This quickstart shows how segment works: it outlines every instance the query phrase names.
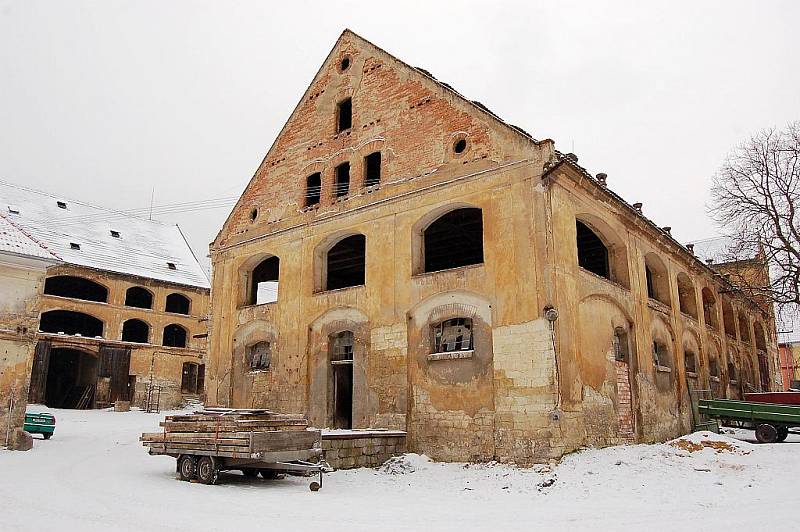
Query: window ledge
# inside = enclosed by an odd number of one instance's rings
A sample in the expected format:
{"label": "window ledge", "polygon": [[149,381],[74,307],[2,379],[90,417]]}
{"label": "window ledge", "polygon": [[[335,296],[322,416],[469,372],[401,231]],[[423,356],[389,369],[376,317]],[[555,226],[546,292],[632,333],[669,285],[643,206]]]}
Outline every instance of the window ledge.
{"label": "window ledge", "polygon": [[272,301],[270,302],[269,302],[258,304],[243,305],[238,307],[238,310],[242,310],[247,309],[262,307],[277,304],[277,301]]}
{"label": "window ledge", "polygon": [[262,374],[268,373],[270,371],[267,367],[267,369],[250,369],[247,373],[251,375]]}
{"label": "window ledge", "polygon": [[716,376],[711,376],[710,379],[713,382],[719,383],[720,382],[720,378]]}
{"label": "window ledge", "polygon": [[699,323],[697,318],[683,311],[680,311],[681,315],[685,318],[690,320],[695,323]]}
{"label": "window ledge", "polygon": [[412,279],[423,278],[439,274],[450,272],[456,272],[462,270],[474,269],[483,267],[486,264],[482,262],[480,263],[467,265],[450,268],[428,272],[422,272],[412,275]]}
{"label": "window ledge", "polygon": [[739,382],[735,379],[730,379],[729,382],[729,384],[733,385],[737,385],[738,383]]}
{"label": "window ledge", "polygon": [[648,298],[648,306],[653,309],[661,312],[667,314],[671,313],[671,307],[667,304],[656,299],[652,298]]}
{"label": "window ledge", "polygon": [[699,376],[698,375],[696,372],[688,371],[686,372],[687,376],[687,377],[695,379]]}
{"label": "window ledge", "polygon": [[656,365],[655,366],[654,365],[655,369],[657,372],[667,373],[671,373],[671,368],[666,366]]}
{"label": "window ledge", "polygon": [[361,288],[365,287],[365,283],[360,285],[357,285],[339,288],[327,290],[321,290],[317,291],[312,294],[317,296],[333,294],[338,293],[349,290]]}
{"label": "window ledge", "polygon": [[331,365],[353,365],[354,361],[351,359],[347,359],[349,360],[340,360],[330,361]]}
{"label": "window ledge", "polygon": [[427,355],[427,360],[430,361],[445,360],[468,359],[473,357],[474,350],[465,350],[463,351],[453,351],[436,353],[432,353]]}

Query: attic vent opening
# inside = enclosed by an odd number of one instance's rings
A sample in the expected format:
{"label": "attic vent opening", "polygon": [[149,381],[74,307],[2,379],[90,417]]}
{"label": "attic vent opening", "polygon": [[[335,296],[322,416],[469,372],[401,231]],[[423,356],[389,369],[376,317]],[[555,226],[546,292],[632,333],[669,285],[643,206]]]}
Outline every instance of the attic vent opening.
{"label": "attic vent opening", "polygon": [[336,167],[335,174],[336,179],[335,188],[335,194],[337,198],[345,196],[349,193],[350,175],[350,166],[349,162],[345,162]]}
{"label": "attic vent opening", "polygon": [[110,230],[110,235],[114,238],[120,238],[120,232],[115,230]]}
{"label": "attic vent opening", "polygon": [[347,70],[350,66],[351,62],[350,57],[346,56],[341,60],[339,67],[341,73]]}
{"label": "attic vent opening", "polygon": [[351,128],[352,126],[352,98],[346,98],[337,105],[337,133],[340,133]]}
{"label": "attic vent opening", "polygon": [[368,187],[380,184],[381,174],[381,152],[374,152],[365,157],[365,180],[364,184]]}
{"label": "attic vent opening", "polygon": [[80,244],[72,242],[70,242],[70,248],[74,250],[80,250],[81,248]]}
{"label": "attic vent opening", "polygon": [[8,211],[10,214],[19,215],[20,213],[19,208],[15,206],[11,205],[8,206]]}
{"label": "attic vent opening", "polygon": [[456,141],[453,147],[453,151],[458,154],[462,153],[466,150],[467,144],[466,139],[463,139],[463,138]]}
{"label": "attic vent opening", "polygon": [[250,213],[250,219],[251,221],[255,221],[258,216],[258,210],[257,208],[253,208]]}
{"label": "attic vent opening", "polygon": [[67,209],[67,204],[63,201],[57,201],[57,206],[62,209]]}
{"label": "attic vent opening", "polygon": [[175,263],[171,262],[167,262],[167,267],[171,270],[176,270],[177,268]]}

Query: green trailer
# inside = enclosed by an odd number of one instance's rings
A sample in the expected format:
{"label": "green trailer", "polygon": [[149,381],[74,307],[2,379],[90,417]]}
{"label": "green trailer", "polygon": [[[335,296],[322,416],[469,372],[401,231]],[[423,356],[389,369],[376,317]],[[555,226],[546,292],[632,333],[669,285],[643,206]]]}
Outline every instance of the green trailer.
{"label": "green trailer", "polygon": [[698,407],[699,413],[729,424],[735,423],[755,429],[755,434],[758,441],[762,443],[784,442],[791,430],[800,427],[800,406],[794,406],[744,401],[717,399],[700,399]]}
{"label": "green trailer", "polygon": [[23,430],[31,434],[42,434],[44,439],[50,439],[55,431],[56,420],[54,415],[46,412],[41,412],[37,413],[26,413],[25,417]]}

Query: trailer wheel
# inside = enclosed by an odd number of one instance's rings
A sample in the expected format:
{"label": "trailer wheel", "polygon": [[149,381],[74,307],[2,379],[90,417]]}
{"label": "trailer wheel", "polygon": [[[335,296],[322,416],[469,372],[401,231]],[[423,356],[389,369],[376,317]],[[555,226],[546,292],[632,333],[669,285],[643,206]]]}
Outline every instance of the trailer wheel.
{"label": "trailer wheel", "polygon": [[784,426],[781,426],[777,428],[777,442],[782,442],[786,440],[788,436],[789,432],[788,427]]}
{"label": "trailer wheel", "polygon": [[258,469],[252,468],[242,468],[241,471],[245,477],[250,478],[255,478],[257,477],[259,472]]}
{"label": "trailer wheel", "polygon": [[775,443],[778,439],[778,429],[774,426],[770,424],[759,424],[756,428],[755,433],[757,440],[761,443]]}
{"label": "trailer wheel", "polygon": [[195,457],[191,455],[181,455],[177,461],[177,467],[179,479],[183,481],[190,481],[196,477],[196,470],[197,462]]}
{"label": "trailer wheel", "polygon": [[196,470],[197,474],[197,478],[201,483],[211,485],[215,484],[218,480],[219,468],[213,457],[203,456],[198,460]]}
{"label": "trailer wheel", "polygon": [[273,480],[278,479],[279,474],[277,471],[273,470],[266,469],[262,469],[260,472],[261,476],[265,479],[269,480]]}
{"label": "trailer wheel", "polygon": [[309,488],[312,492],[318,492],[321,487],[321,486],[318,482],[314,481],[310,483]]}

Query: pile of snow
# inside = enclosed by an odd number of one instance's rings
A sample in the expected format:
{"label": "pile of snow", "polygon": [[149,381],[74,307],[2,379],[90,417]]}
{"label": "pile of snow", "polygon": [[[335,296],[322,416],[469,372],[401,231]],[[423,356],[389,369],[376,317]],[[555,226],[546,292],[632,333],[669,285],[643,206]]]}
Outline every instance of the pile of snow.
{"label": "pile of snow", "polygon": [[383,474],[398,475],[413,473],[418,470],[424,469],[432,461],[425,454],[408,453],[400,456],[393,457],[388,460],[377,469]]}

